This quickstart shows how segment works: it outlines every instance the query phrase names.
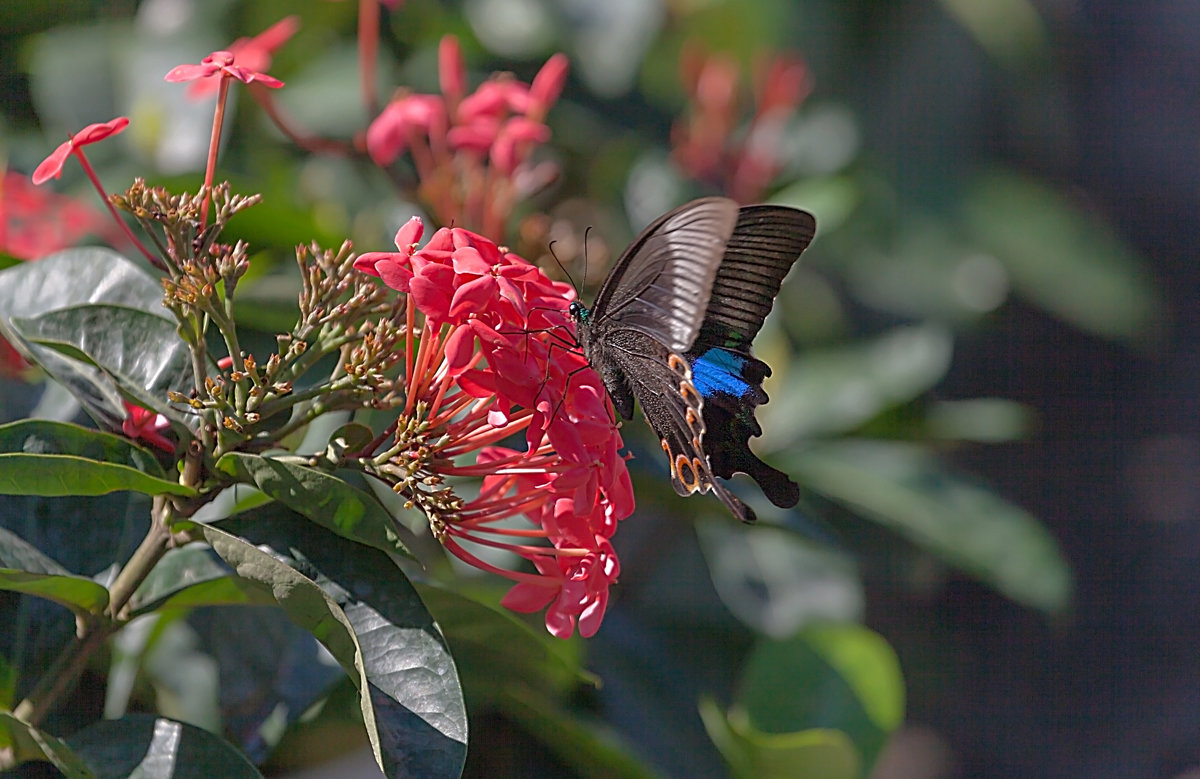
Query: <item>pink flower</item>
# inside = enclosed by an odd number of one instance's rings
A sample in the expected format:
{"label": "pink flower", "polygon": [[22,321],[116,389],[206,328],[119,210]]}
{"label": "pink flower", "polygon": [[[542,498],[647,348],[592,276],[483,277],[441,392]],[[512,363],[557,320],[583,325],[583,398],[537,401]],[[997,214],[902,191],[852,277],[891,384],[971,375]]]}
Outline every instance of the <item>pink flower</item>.
{"label": "pink flower", "polygon": [[228,51],[216,51],[202,59],[201,63],[197,65],[188,64],[176,66],[164,77],[167,82],[183,82],[220,76],[224,78],[233,78],[248,84],[257,82],[272,88],[281,88],[285,83],[267,74],[256,71],[244,66],[235,65],[235,55]]}
{"label": "pink flower", "polygon": [[498,234],[516,203],[554,175],[543,170],[530,177],[527,162],[534,148],[550,139],[550,131],[543,119],[561,93],[566,80],[568,60],[559,53],[548,59],[529,86],[508,74],[498,74],[481,83],[472,93],[466,94],[466,70],[458,40],[453,35],[442,38],[438,49],[440,96],[400,92],[369,126],[366,139],[367,152],[378,165],[390,165],[405,152],[410,155],[420,183],[417,192],[441,222],[479,227],[487,234]]}
{"label": "pink flower", "polygon": [[[354,266],[408,295],[410,323],[419,311],[424,322],[410,330],[406,356],[406,401],[395,444],[382,472],[400,475],[395,486],[425,511],[434,533],[450,553],[475,566],[516,581],[503,603],[518,612],[546,609],[546,628],[558,637],[595,634],[620,567],[610,540],[619,523],[633,511],[633,492],[622,453],[623,444],[600,379],[576,348],[572,323],[565,309],[573,295],[570,286],[551,281],[536,267],[480,235],[461,228],[442,228],[421,249],[422,222],[414,217],[396,235],[397,252],[363,254]],[[479,494],[465,501],[421,491],[415,484],[437,484],[446,476],[482,478]],[[479,558],[479,548],[504,549],[529,561],[532,571],[507,570]],[[501,444],[523,432],[524,451]],[[530,524],[515,528],[508,519],[522,515]],[[418,443],[410,435],[416,423],[425,425]]]}
{"label": "pink flower", "polygon": [[127,415],[122,425],[122,432],[131,439],[143,441],[168,453],[173,453],[175,449],[175,444],[160,433],[171,426],[168,419],[163,415],[130,403],[123,400]]}
{"label": "pink flower", "polygon": [[[286,17],[252,38],[239,38],[230,45],[227,50],[239,64],[239,68],[251,72],[265,72],[271,65],[274,53],[296,33],[300,25],[298,16]],[[215,94],[219,85],[220,74],[215,71],[210,75],[194,80],[187,90],[188,98],[199,99]],[[180,66],[185,68],[198,66]]]}
{"label": "pink flower", "polygon": [[76,134],[69,136],[69,140],[59,145],[35,170],[32,176],[33,184],[39,185],[52,178],[59,178],[67,158],[83,146],[99,141],[123,131],[129,123],[129,119],[125,117],[118,117],[108,122],[88,125]]}

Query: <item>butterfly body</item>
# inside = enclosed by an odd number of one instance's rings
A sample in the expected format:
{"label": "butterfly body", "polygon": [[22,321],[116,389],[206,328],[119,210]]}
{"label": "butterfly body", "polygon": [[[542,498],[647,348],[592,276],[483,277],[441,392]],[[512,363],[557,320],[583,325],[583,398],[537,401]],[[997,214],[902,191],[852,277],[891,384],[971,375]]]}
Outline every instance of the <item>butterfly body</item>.
{"label": "butterfly body", "polygon": [[784,276],[812,238],[816,224],[809,213],[773,205],[740,207],[725,198],[708,198],[688,203],[653,222],[619,258],[590,310],[575,301],[570,308],[585,355],[604,382],[615,408],[626,420],[632,417],[635,397],[669,460],[673,486],[680,495],[712,491],[740,520],[754,521],[754,513],[718,480],[742,471],[755,479],[775,505],[792,506],[799,500],[798,487],[784,474],[762,462],[749,451],[748,438],[762,434],[753,411],[768,398],[760,385],[771,369],[751,354],[750,345],[770,310]]}

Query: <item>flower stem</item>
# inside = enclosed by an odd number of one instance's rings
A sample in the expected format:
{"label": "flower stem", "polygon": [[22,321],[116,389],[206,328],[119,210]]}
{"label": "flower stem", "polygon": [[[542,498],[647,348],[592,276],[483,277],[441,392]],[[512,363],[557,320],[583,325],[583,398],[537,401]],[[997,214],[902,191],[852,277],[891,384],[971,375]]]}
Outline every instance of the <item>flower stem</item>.
{"label": "flower stem", "polygon": [[206,193],[201,209],[201,221],[199,232],[203,233],[207,220],[212,187],[223,124],[229,88],[230,77],[225,73],[221,77],[214,115],[214,120],[210,140],[210,148],[206,168],[204,185]]}
{"label": "flower stem", "polygon": [[378,113],[376,74],[377,56],[380,20],[379,0],[360,0],[358,22],[358,48],[362,95],[364,104],[367,109],[368,115],[373,116]]}
{"label": "flower stem", "polygon": [[124,220],[120,217],[99,180],[97,175],[87,159],[81,147],[74,147],[73,152],[79,160],[86,174],[98,193],[113,218],[119,227],[141,252],[153,266],[161,270],[168,270],[161,258],[151,253],[132,231]]}

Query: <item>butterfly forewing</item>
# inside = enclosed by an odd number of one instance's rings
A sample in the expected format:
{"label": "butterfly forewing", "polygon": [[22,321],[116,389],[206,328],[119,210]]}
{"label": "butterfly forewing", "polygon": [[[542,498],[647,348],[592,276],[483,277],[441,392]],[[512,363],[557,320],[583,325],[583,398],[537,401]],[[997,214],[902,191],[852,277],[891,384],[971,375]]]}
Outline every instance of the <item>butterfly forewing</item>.
{"label": "butterfly forewing", "polygon": [[767,205],[741,207],[732,235],[726,243],[723,259],[714,280],[704,323],[710,330],[722,325],[734,337],[748,345],[756,336],[772,306],[783,279],[815,235],[815,220],[810,213],[791,208]]}
{"label": "butterfly forewing", "polygon": [[683,352],[692,344],[700,328],[726,244],[738,218],[737,206],[731,201],[719,197],[694,201],[663,216],[644,231],[619,259],[597,297],[592,310],[590,327],[599,335],[609,328],[633,329],[649,335],[674,352]]}

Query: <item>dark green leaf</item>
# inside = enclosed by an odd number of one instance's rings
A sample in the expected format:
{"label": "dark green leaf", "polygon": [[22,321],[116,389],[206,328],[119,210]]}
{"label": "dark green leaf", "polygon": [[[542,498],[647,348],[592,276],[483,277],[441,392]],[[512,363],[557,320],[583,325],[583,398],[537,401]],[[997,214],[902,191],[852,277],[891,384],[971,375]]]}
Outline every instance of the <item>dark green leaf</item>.
{"label": "dark green leaf", "polygon": [[147,714],[131,714],[119,719],[100,721],[72,735],[67,741],[100,779],[132,777],[169,777],[173,779],[196,779],[262,777],[256,768],[232,745],[212,733],[187,724]]}
{"label": "dark green leaf", "polygon": [[890,528],[1017,601],[1052,613],[1067,607],[1071,594],[1071,572],[1053,537],[1033,517],[989,491],[947,473],[930,453],[912,445],[873,441],[846,441],[815,447],[792,456],[786,461],[790,472],[810,488]]}
{"label": "dark green leaf", "polygon": [[203,606],[234,605],[269,605],[275,603],[274,597],[258,583],[233,575],[228,567],[204,545],[190,545],[183,548],[171,550],[157,565],[131,598],[130,604],[133,616],[174,608],[193,608]]}
{"label": "dark green leaf", "polygon": [[[388,775],[458,775],[466,752],[466,715],[455,667],[442,635],[406,578],[385,553],[338,537],[311,523],[301,522],[295,513],[273,504],[200,529],[224,560],[241,576],[268,584],[287,613],[326,645],[359,686],[363,716],[378,761]],[[278,557],[263,552],[259,547],[269,547]]]}
{"label": "dark green leaf", "polygon": [[[445,634],[463,678],[463,686],[473,705],[478,702],[482,707],[484,698],[493,702],[499,698],[504,690],[517,686],[526,686],[548,692],[563,692],[578,682],[593,681],[582,667],[579,647],[572,643],[553,638],[544,632],[538,633],[507,611],[491,607],[453,591],[428,585],[417,586],[419,594]],[[505,669],[503,674],[495,674],[496,667]]]}
{"label": "dark green leaf", "polygon": [[596,722],[587,722],[572,716],[545,698],[528,689],[511,688],[505,694],[501,704],[504,711],[524,727],[527,732],[537,737],[565,763],[573,767],[579,776],[600,779],[611,777],[652,777],[657,775],[642,763],[614,732]]}
{"label": "dark green leaf", "polygon": [[0,527],[0,567],[21,570],[29,572],[45,574],[69,574],[68,570],[19,536],[5,528]]}
{"label": "dark green leaf", "polygon": [[78,576],[35,573],[7,568],[0,568],[0,590],[16,592],[33,595],[60,603],[78,614],[101,614],[108,604],[108,592],[106,588],[88,578]]}
{"label": "dark green leaf", "polygon": [[44,733],[14,717],[11,713],[0,711],[0,753],[11,750],[12,759],[17,764],[33,761],[47,761],[71,779],[89,779],[96,776],[89,768],[87,764],[66,742]]}
{"label": "dark green leaf", "polygon": [[965,221],[981,245],[1003,262],[1016,286],[1024,295],[1071,324],[1104,337],[1129,341],[1147,336],[1147,330],[1162,310],[1161,296],[1147,272],[1145,262],[1119,240],[1099,219],[1079,210],[1058,193],[1036,181],[1005,172],[996,172],[980,177],[964,201]]}
{"label": "dark green leaf", "polygon": [[73,455],[92,460],[128,466],[156,478],[163,479],[167,476],[154,456],[127,438],[67,423],[47,420],[24,420],[0,426],[0,453],[8,453]]}
{"label": "dark green leaf", "polygon": [[244,483],[252,484],[277,501],[326,528],[350,540],[367,544],[383,551],[407,553],[394,531],[392,518],[374,497],[323,471],[249,454],[230,452],[218,459],[216,469]]}
{"label": "dark green leaf", "polygon": [[0,494],[48,496],[96,496],[124,490],[130,490],[150,495],[168,494],[190,496],[196,494],[193,489],[170,480],[152,477],[129,466],[65,455],[0,454]]}
{"label": "dark green leaf", "polygon": [[48,311],[86,303],[107,303],[135,308],[170,319],[170,314],[161,304],[163,292],[161,284],[125,258],[110,249],[97,246],[65,250],[32,263],[26,263],[0,272],[0,318],[35,316]]}

